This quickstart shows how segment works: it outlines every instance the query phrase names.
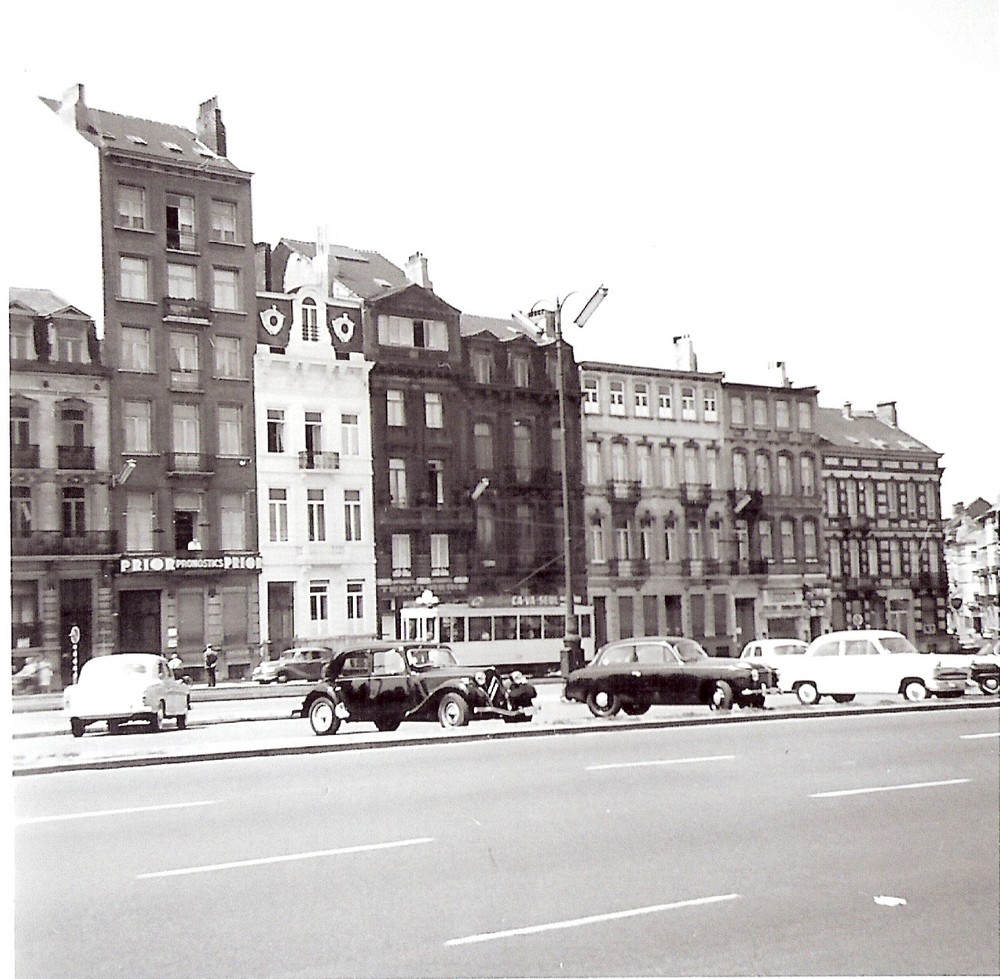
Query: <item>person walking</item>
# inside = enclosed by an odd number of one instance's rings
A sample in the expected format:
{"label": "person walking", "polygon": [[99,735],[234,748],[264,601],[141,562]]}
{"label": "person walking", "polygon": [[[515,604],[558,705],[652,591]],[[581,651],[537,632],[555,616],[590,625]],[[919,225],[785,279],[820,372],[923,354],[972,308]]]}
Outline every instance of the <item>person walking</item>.
{"label": "person walking", "polygon": [[207,643],[204,653],[204,660],[206,671],[208,687],[216,687],[216,674],[218,658],[216,653],[211,643]]}
{"label": "person walking", "polygon": [[41,693],[48,693],[49,691],[53,676],[53,670],[49,660],[45,657],[41,657],[38,662],[37,678],[38,688]]}

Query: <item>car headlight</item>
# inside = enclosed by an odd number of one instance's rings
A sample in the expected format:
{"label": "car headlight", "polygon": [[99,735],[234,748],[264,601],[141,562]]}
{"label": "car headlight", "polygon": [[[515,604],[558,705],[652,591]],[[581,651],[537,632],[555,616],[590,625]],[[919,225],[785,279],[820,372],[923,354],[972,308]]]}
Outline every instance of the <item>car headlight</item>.
{"label": "car headlight", "polygon": [[486,682],[486,673],[483,671],[477,671],[474,675],[474,679],[477,685],[481,686],[485,686]]}
{"label": "car headlight", "polygon": [[754,667],[751,671],[751,678],[754,683],[759,682],[759,671]]}

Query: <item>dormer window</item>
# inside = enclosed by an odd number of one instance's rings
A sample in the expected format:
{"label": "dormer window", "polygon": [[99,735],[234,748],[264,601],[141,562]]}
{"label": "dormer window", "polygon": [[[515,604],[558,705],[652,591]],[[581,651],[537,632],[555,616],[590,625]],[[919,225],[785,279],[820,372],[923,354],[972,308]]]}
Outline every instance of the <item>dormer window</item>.
{"label": "dormer window", "polygon": [[56,325],[53,349],[53,360],[62,363],[87,363],[85,340],[83,326],[73,325]]}
{"label": "dormer window", "polygon": [[308,297],[302,300],[301,312],[302,316],[302,340],[309,342],[319,342],[318,309],[316,301]]}
{"label": "dormer window", "polygon": [[23,322],[11,321],[10,326],[9,344],[10,360],[29,360],[34,359],[34,344],[32,327],[27,323]]}

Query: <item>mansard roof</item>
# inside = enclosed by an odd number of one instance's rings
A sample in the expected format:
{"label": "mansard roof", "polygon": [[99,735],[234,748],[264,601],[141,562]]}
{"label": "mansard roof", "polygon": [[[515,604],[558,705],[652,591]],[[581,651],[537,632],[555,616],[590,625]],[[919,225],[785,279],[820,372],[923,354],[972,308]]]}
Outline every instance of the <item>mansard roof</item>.
{"label": "mansard roof", "polygon": [[818,407],[816,419],[816,431],[822,440],[841,449],[847,449],[859,454],[869,454],[883,452],[928,454],[938,459],[941,454],[897,427],[892,426],[878,418],[875,412],[853,410],[847,418],[841,409]]}
{"label": "mansard roof", "polygon": [[[329,248],[329,273],[331,281],[339,281],[356,295],[365,300],[375,299],[412,284],[403,270],[396,266],[378,252],[355,249],[348,246],[331,244]],[[310,258],[315,258],[317,254],[317,243],[283,238],[278,242],[288,249]]]}
{"label": "mansard roof", "polygon": [[91,320],[90,316],[76,307],[70,304],[50,290],[29,288],[9,287],[9,307],[18,307],[29,314],[50,317],[56,315]]}
{"label": "mansard roof", "polygon": [[502,342],[525,340],[537,345],[547,345],[553,342],[551,337],[545,337],[535,338],[519,327],[512,318],[503,318],[484,316],[462,313],[460,320],[460,332],[463,337],[469,337],[484,333],[489,333]]}

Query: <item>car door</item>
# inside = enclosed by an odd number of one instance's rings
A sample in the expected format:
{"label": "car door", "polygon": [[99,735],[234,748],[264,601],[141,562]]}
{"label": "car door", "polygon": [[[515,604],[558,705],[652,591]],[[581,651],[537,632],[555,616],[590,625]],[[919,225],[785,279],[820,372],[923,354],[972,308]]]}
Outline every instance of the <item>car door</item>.
{"label": "car door", "polygon": [[[837,680],[838,673],[842,671],[841,643],[839,639],[830,639],[815,643],[810,654],[800,661],[791,664],[785,675],[779,670],[780,685],[782,690],[788,689],[785,684],[800,681],[813,682],[821,694],[833,692],[832,686],[842,686],[842,681]],[[795,671],[793,680],[792,671]]]}
{"label": "car door", "polygon": [[852,637],[843,641],[842,669],[839,673],[837,689],[830,688],[830,692],[847,694],[887,692],[888,675],[891,665],[888,657],[883,657],[870,638]]}
{"label": "car door", "polygon": [[637,640],[635,646],[636,661],[628,677],[624,679],[625,696],[636,702],[663,703],[664,668],[665,662],[665,648],[662,642]]}
{"label": "car door", "polygon": [[674,645],[667,643],[664,648],[665,664],[662,671],[661,698],[660,703],[669,704],[678,704],[693,703],[697,701],[699,678],[693,665],[686,662]]}
{"label": "car door", "polygon": [[158,664],[157,679],[161,698],[164,702],[167,715],[172,716],[185,712],[187,691],[185,686],[174,678],[172,670],[165,660],[160,660]]}
{"label": "car door", "polygon": [[403,652],[399,649],[376,650],[373,654],[369,696],[374,716],[393,717],[402,715],[413,706],[411,702],[411,686]]}
{"label": "car door", "polygon": [[371,678],[371,649],[355,649],[345,654],[341,668],[335,682],[352,720],[368,720],[371,716],[371,708],[369,695]]}
{"label": "car door", "polygon": [[314,681],[319,680],[321,676],[326,651],[319,648],[312,648],[307,651],[307,658],[304,664],[304,671],[307,678]]}

